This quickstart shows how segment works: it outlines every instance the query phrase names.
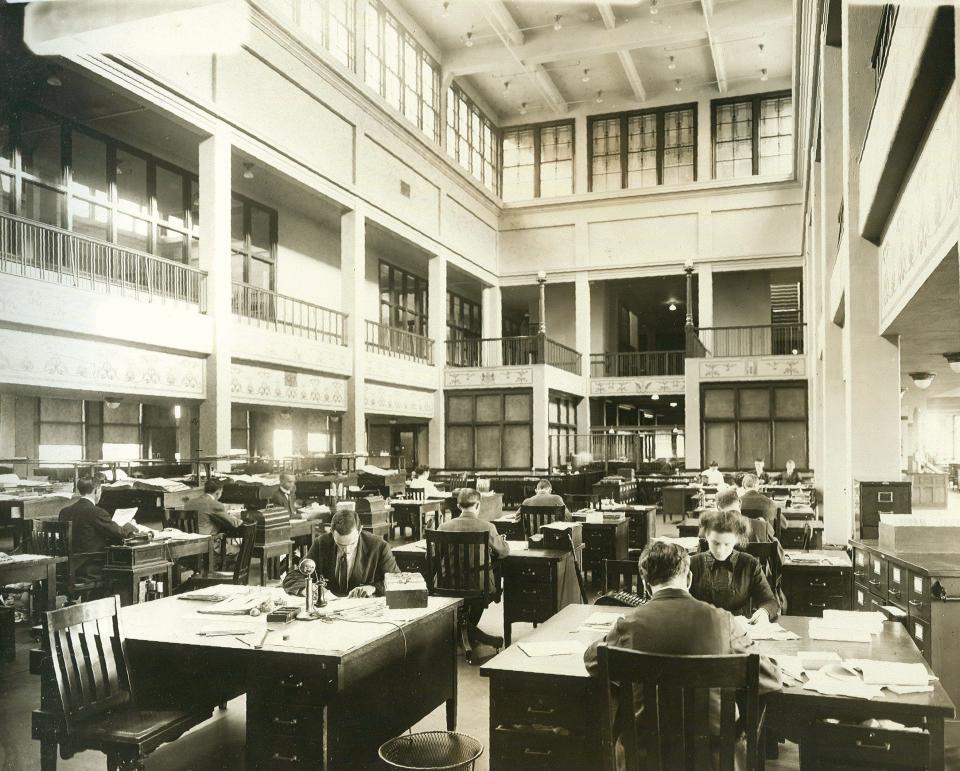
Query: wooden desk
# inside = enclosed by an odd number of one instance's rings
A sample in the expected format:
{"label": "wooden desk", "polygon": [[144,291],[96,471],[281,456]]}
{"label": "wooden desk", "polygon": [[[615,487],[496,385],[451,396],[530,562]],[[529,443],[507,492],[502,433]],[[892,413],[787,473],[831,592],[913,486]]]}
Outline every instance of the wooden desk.
{"label": "wooden desk", "polygon": [[202,536],[197,538],[181,539],[172,539],[165,542],[165,555],[169,561],[173,563],[172,574],[173,588],[179,584],[182,570],[181,561],[191,557],[199,557],[205,560],[206,571],[214,571],[214,536]]}
{"label": "wooden desk", "polygon": [[683,518],[698,506],[701,491],[715,492],[717,488],[703,488],[691,485],[669,485],[661,488],[662,504],[662,514],[671,521],[676,518]]}
{"label": "wooden desk", "polygon": [[629,522],[629,548],[643,549],[655,537],[656,513],[657,506],[653,505],[624,505],[615,507],[611,511],[624,512]]}
{"label": "wooden desk", "polygon": [[678,537],[697,537],[699,534],[700,526],[700,522],[698,518],[685,518],[678,525]]}
{"label": "wooden desk", "polygon": [[787,612],[794,616],[822,616],[824,609],[851,610],[850,597],[852,575],[852,562],[844,550],[824,550],[802,551],[787,548],[782,568],[782,589],[787,599]]}
{"label": "wooden desk", "polygon": [[[513,645],[482,666],[480,674],[490,678],[490,767],[492,771],[592,767],[600,756],[600,682],[587,674],[580,654],[530,658]],[[930,732],[932,749],[929,767],[943,769],[943,720],[954,715],[954,706],[941,685],[935,682],[933,692],[899,696],[885,690],[880,698],[871,700],[825,696],[795,685],[766,696],[768,726],[789,726],[791,735],[802,733],[813,721],[831,718],[857,722],[874,718],[888,718],[909,725],[924,724]],[[915,663],[924,660],[902,625],[888,622],[871,643],[828,643],[843,658],[867,658]],[[528,637],[527,641],[580,641],[587,645],[600,637],[597,632],[575,632],[592,613],[625,613],[628,609],[574,604],[561,611]],[[808,618],[784,616],[778,622],[799,635],[800,640],[784,642],[763,641],[757,644],[766,655],[793,654],[800,650],[822,650],[825,642],[808,639]]]}
{"label": "wooden desk", "polygon": [[393,528],[398,526],[401,530],[409,524],[412,531],[413,540],[418,540],[422,537],[423,531],[427,529],[428,519],[433,523],[431,529],[435,529],[443,520],[445,509],[445,499],[410,500],[395,498],[390,500],[390,505],[392,509],[390,525],[388,531],[392,537]]}
{"label": "wooden desk", "polygon": [[812,532],[808,548],[818,550],[823,549],[823,535],[824,523],[819,520],[806,518],[802,519],[793,518],[788,515],[785,515],[783,524],[780,529],[780,535],[779,539],[783,548],[798,549],[802,548],[805,529],[809,526]]}
{"label": "wooden desk", "polygon": [[319,520],[311,520],[295,519],[291,518],[290,523],[290,538],[293,543],[293,550],[298,559],[305,557],[308,551],[317,537],[321,534],[322,524]]}
{"label": "wooden desk", "polygon": [[506,514],[492,521],[499,534],[509,541],[520,541],[525,539],[523,525],[518,513],[513,514]]}
{"label": "wooden desk", "polygon": [[40,582],[43,586],[43,591],[41,595],[44,601],[42,610],[56,609],[56,565],[67,561],[68,557],[55,557],[43,555],[20,555],[15,559],[0,561],[0,586],[16,583]]}
{"label": "wooden desk", "polygon": [[[441,704],[446,704],[447,728],[455,730],[457,718],[456,617],[457,599],[430,598],[428,608],[399,611],[384,610],[382,618],[366,617],[368,621],[292,622],[268,635],[261,650],[253,648],[267,628],[265,617],[224,617],[198,614],[196,604],[173,597],[123,609],[121,616],[129,662],[142,709],[215,705],[246,692],[246,767],[262,769],[351,769],[376,760],[378,745],[411,727]],[[59,735],[49,699],[33,715],[34,736],[40,739],[46,755],[55,755]],[[200,628],[233,625],[243,622],[256,629],[241,642],[234,636],[198,636]],[[33,666],[33,672],[42,674],[48,698],[50,666]],[[249,587],[223,586],[224,591],[249,591]],[[371,607],[382,606],[383,600],[370,599]],[[36,651],[38,661],[47,654]]]}
{"label": "wooden desk", "polygon": [[573,515],[574,520],[583,523],[583,539],[584,547],[582,565],[583,571],[598,571],[602,569],[602,561],[606,559],[615,560],[627,559],[629,544],[629,520],[625,519],[619,522],[591,523],[586,522],[586,515],[580,511]]}
{"label": "wooden desk", "polygon": [[573,551],[536,549],[523,551],[513,551],[502,561],[503,591],[503,621],[505,642],[509,647],[513,622],[528,622],[536,625],[545,622],[566,606],[581,601],[579,583],[576,576]]}

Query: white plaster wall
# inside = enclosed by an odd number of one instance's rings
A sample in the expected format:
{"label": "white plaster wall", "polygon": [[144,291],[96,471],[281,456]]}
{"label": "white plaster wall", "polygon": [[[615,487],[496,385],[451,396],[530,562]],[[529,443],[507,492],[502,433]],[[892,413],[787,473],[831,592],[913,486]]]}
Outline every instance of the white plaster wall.
{"label": "white plaster wall", "polygon": [[276,285],[279,293],[339,311],[342,307],[340,269],[340,242],[339,231],[312,219],[308,215],[286,206],[278,212],[278,235]]}

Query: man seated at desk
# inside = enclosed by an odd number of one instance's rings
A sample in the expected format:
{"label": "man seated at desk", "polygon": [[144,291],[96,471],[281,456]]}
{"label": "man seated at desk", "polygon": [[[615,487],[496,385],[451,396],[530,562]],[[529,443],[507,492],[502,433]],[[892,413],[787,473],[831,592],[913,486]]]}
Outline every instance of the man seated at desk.
{"label": "man seated at desk", "polygon": [[744,492],[740,497],[740,512],[750,518],[761,518],[773,525],[777,516],[778,508],[777,504],[771,499],[759,492],[758,487],[758,478],[752,474],[745,474],[742,483]]}
{"label": "man seated at desk", "polygon": [[[773,526],[767,519],[744,517],[745,540],[749,542],[767,542],[775,540],[775,531]],[[740,493],[734,486],[719,491],[715,497],[714,508],[719,511],[733,512],[739,515],[742,514]]]}
{"label": "man seated at desk", "polygon": [[430,473],[429,467],[421,465],[416,468],[413,473],[414,477],[407,484],[408,488],[417,490],[423,489],[425,498],[445,498],[446,494],[439,490],[433,482],[429,479]]}
{"label": "man seated at desk", "polygon": [[[663,655],[734,655],[758,653],[757,646],[745,632],[738,631],[731,612],[699,600],[693,590],[696,579],[691,571],[692,561],[682,546],[654,540],[644,548],[639,561],[641,577],[652,599],[640,607],[626,611],[603,640],[592,644],[583,655],[586,668],[593,677],[598,675],[597,647],[602,641],[608,645]],[[779,670],[768,658],[760,655],[759,694],[781,689],[782,682]],[[710,731],[720,734],[719,693],[710,692]],[[746,743],[741,739],[737,748],[737,768],[744,768]],[[638,717],[643,708],[642,689],[637,689],[634,699]],[[618,767],[623,767],[622,748],[618,739],[617,753]]]}
{"label": "man seated at desk", "polygon": [[722,487],[726,484],[723,473],[719,469],[719,465],[717,461],[713,459],[707,469],[703,470],[701,474],[705,484],[711,486]]}
{"label": "man seated at desk", "polygon": [[776,619],[780,611],[780,604],[770,588],[759,560],[747,552],[736,550],[734,546],[743,542],[747,529],[747,520],[734,510],[706,511],[701,514],[700,537],[706,541],[708,551],[696,554],[691,558],[690,567],[692,578],[690,593],[696,598],[739,615],[747,615],[751,604],[754,609],[749,617],[751,624],[763,620],[764,614],[769,621]]}
{"label": "man seated at desk", "polygon": [[760,484],[765,484],[770,481],[768,473],[764,469],[765,463],[762,458],[755,458],[754,463],[753,475],[755,476]]}
{"label": "man seated at desk", "polygon": [[796,469],[796,465],[794,459],[788,459],[786,462],[786,467],[784,472],[782,473],[780,481],[783,485],[799,485],[803,482],[800,474]]}
{"label": "man seated at desk", "polygon": [[552,485],[550,481],[546,479],[542,479],[537,482],[535,494],[523,500],[521,505],[525,507],[564,507],[564,518],[568,521],[571,519],[570,514],[562,497],[552,492]]}
{"label": "man seated at desk", "polygon": [[75,570],[78,577],[95,580],[99,578],[106,561],[108,546],[112,544],[121,544],[126,536],[137,532],[136,525],[131,522],[121,526],[114,522],[110,514],[105,510],[97,505],[101,495],[101,479],[84,478],[77,481],[76,489],[81,498],[59,511],[59,522],[72,522],[72,535],[70,560],[74,560]]}
{"label": "man seated at desk", "polygon": [[291,518],[300,518],[296,501],[296,480],[294,474],[288,472],[280,473],[279,480],[279,488],[271,498],[271,504],[282,507],[287,511]]}
{"label": "man seated at desk", "polygon": [[[503,536],[499,535],[494,523],[478,519],[480,500],[480,494],[472,488],[464,488],[459,493],[457,502],[460,509],[460,515],[441,524],[437,530],[451,532],[487,532],[489,536],[490,553],[493,560],[505,557],[509,554],[509,546]],[[481,600],[465,600],[468,617],[468,636],[471,643],[479,643],[500,649],[503,645],[502,637],[489,635],[478,628],[478,624],[486,607]],[[496,591],[496,585],[490,585],[487,591],[492,593]]]}
{"label": "man seated at desk", "polygon": [[[315,540],[306,557],[316,563],[316,576],[323,576],[327,583],[327,590],[338,597],[363,597],[382,596],[384,592],[384,574],[400,572],[390,548],[383,539],[361,529],[356,513],[346,509],[337,512],[331,520],[331,531],[320,536]],[[287,594],[305,595],[306,577],[295,569],[290,569],[281,583]],[[317,586],[313,583],[313,591],[317,592]]]}
{"label": "man seated at desk", "polygon": [[[222,481],[208,478],[204,484],[204,493],[183,503],[183,511],[188,512],[196,511],[198,515],[198,534],[216,536],[224,533],[229,537],[237,534],[237,528],[244,523],[240,517],[230,512],[220,500],[223,488]],[[230,566],[230,562],[240,549],[237,544],[226,542],[226,560],[221,561],[221,567],[227,570]],[[221,539],[214,537],[214,551],[220,557]]]}

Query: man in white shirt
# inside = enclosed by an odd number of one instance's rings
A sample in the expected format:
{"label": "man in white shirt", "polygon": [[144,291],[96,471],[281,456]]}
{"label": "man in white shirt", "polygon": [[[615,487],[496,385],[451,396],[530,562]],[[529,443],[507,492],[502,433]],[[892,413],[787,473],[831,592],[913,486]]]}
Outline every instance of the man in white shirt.
{"label": "man in white shirt", "polygon": [[706,484],[713,486],[722,487],[726,484],[722,472],[719,471],[718,462],[715,460],[710,463],[708,468],[701,472],[701,474]]}
{"label": "man in white shirt", "polygon": [[412,489],[423,489],[426,498],[444,498],[445,496],[435,485],[429,478],[430,470],[428,466],[418,466],[414,472],[414,478],[409,482],[407,486]]}

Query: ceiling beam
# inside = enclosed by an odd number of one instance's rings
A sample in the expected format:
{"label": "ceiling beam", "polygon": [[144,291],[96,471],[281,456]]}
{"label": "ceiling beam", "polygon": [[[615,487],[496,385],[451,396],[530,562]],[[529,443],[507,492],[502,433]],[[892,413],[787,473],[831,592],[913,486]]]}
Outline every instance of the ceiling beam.
{"label": "ceiling beam", "polygon": [[523,33],[501,0],[482,0],[481,9],[484,17],[501,39],[506,39],[514,46],[521,46],[525,42]]}
{"label": "ceiling beam", "polygon": [[[511,54],[525,65],[543,64],[617,52],[621,50],[632,50],[655,47],[674,46],[703,42],[706,35],[702,27],[683,28],[663,34],[660,27],[642,27],[624,22],[612,29],[598,26],[576,25],[564,26],[562,31],[527,35],[522,46],[511,46]],[[512,64],[503,57],[503,47],[499,42],[448,51],[444,58],[443,69],[455,77],[485,73],[503,73]],[[758,18],[751,21],[749,29],[753,32],[792,25],[794,19],[788,14],[763,19]],[[711,25],[709,34],[715,39],[743,37],[745,29],[741,24],[735,23],[721,28]]]}
{"label": "ceiling beam", "polygon": [[[645,89],[634,61],[629,50],[620,49],[617,53],[626,77],[636,99],[641,102],[646,100]],[[616,28],[616,18],[609,2],[605,0],[598,0],[596,4],[605,28],[610,31]]]}
{"label": "ceiling beam", "polygon": [[717,37],[713,28],[713,0],[701,0],[701,6],[703,11],[705,28],[712,60],[716,76],[718,90],[721,94],[727,92],[727,82],[725,68]]}
{"label": "ceiling beam", "polygon": [[531,71],[535,83],[551,110],[558,115],[564,115],[567,111],[567,103],[554,82],[552,78],[542,65],[537,64],[532,67]]}

